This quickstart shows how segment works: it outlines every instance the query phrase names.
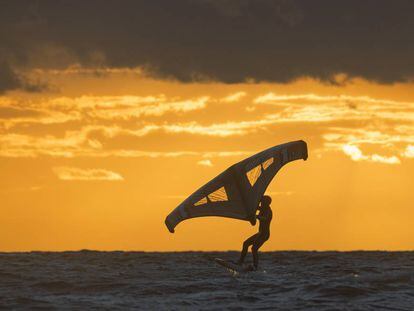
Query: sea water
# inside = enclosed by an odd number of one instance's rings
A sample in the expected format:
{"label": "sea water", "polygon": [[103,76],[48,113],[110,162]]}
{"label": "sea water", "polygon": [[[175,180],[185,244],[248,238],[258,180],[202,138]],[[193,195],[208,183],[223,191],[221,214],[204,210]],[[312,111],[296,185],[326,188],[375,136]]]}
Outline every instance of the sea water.
{"label": "sea water", "polygon": [[235,273],[214,263],[210,258],[218,257],[229,260],[237,259],[238,252],[188,252],[166,253],[81,251],[77,252],[52,252],[0,253],[0,309],[96,309],[193,310],[253,309],[294,310],[414,310],[414,252],[272,252],[260,253],[260,266],[258,271],[247,273]]}

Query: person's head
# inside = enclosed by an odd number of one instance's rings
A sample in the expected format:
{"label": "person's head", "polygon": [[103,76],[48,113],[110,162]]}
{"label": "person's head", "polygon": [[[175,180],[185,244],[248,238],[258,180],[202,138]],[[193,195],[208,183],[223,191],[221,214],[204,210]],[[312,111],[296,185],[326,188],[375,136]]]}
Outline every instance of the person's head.
{"label": "person's head", "polygon": [[271,207],[270,206],[270,205],[272,201],[271,197],[267,195],[263,195],[265,196],[262,196],[261,201],[261,206]]}

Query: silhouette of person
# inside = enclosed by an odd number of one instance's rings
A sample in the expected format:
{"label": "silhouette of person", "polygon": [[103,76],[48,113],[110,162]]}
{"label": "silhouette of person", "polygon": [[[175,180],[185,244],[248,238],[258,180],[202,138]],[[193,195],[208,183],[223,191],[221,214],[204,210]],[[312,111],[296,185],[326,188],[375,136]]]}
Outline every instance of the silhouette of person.
{"label": "silhouette of person", "polygon": [[270,196],[264,195],[262,198],[258,207],[259,213],[256,217],[259,221],[259,232],[250,237],[244,241],[239,261],[237,262],[240,266],[244,261],[245,257],[248,251],[248,247],[252,244],[253,266],[256,271],[258,267],[258,251],[261,246],[269,239],[270,235],[270,225],[272,218],[273,214],[270,205],[272,200]]}

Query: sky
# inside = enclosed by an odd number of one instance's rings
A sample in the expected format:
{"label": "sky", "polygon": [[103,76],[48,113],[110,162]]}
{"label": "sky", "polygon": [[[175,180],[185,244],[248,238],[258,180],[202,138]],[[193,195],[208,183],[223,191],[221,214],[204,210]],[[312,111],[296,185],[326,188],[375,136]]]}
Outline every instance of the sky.
{"label": "sky", "polygon": [[239,249],[244,239],[258,230],[248,222],[229,218],[207,217],[188,220],[178,225],[174,234],[169,233],[164,223],[165,217],[190,194],[231,165],[266,148],[302,138],[308,145],[309,160],[289,163],[277,175],[266,192],[273,197],[274,219],[271,226],[271,237],[262,250],[412,250],[414,242],[413,222],[414,124],[414,22],[410,15],[414,6],[412,1],[381,1],[195,0],[156,1],[3,1],[0,13],[0,251],[57,250],[85,249],[163,251]]}

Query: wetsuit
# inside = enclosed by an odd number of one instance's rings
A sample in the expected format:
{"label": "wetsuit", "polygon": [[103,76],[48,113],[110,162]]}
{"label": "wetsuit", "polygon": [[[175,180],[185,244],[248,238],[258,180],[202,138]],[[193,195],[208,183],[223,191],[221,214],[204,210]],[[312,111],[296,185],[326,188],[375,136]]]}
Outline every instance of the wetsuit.
{"label": "wetsuit", "polygon": [[259,221],[259,232],[249,238],[243,243],[243,247],[239,261],[239,264],[243,263],[245,257],[247,253],[249,245],[252,245],[252,251],[254,267],[257,269],[258,265],[258,249],[269,239],[270,235],[270,225],[272,218],[273,214],[270,206],[262,206],[262,207],[258,215],[256,216]]}

